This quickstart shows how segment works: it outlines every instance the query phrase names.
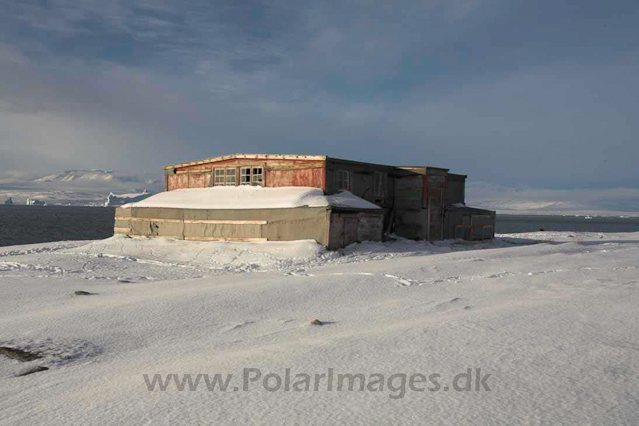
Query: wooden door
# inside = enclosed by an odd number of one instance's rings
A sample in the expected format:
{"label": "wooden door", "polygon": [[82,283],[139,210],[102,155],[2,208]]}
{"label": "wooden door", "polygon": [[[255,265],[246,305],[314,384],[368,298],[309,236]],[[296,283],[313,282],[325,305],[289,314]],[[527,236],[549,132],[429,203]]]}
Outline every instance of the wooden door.
{"label": "wooden door", "polygon": [[356,216],[344,216],[343,237],[343,247],[354,243],[358,241],[358,227],[359,221]]}
{"label": "wooden door", "polygon": [[333,213],[331,217],[329,243],[329,248],[335,250],[349,245],[358,241],[358,229],[359,219],[354,215]]}
{"label": "wooden door", "polygon": [[430,228],[429,237],[430,240],[438,240],[443,239],[443,213],[444,209],[443,202],[443,189],[441,188],[429,187],[429,210],[428,215],[430,223],[429,224]]}

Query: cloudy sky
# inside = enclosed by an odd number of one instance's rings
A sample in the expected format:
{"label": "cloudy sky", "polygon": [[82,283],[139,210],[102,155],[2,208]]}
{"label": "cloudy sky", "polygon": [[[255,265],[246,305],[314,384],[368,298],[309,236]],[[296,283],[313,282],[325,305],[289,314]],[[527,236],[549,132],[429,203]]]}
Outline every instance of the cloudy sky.
{"label": "cloudy sky", "polygon": [[639,188],[639,2],[635,0],[558,0],[290,1],[44,0],[0,0],[0,175],[74,168],[95,168],[159,170],[165,164],[236,152],[320,154],[380,163],[441,165],[490,185],[555,189]]}

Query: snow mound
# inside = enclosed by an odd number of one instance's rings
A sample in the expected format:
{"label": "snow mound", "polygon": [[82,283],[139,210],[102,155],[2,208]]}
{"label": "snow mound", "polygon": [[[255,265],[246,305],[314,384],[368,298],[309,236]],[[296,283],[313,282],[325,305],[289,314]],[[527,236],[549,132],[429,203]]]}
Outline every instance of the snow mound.
{"label": "snow mound", "polygon": [[378,209],[379,207],[346,191],[335,195],[327,196],[319,188],[301,187],[267,188],[255,186],[240,186],[238,187],[222,187],[183,189],[160,193],[138,202],[123,205],[124,208],[137,207],[210,209],[245,209],[311,207],[334,206],[344,208],[371,209]]}
{"label": "snow mound", "polygon": [[108,239],[95,241],[87,245],[70,249],[64,253],[119,259],[123,261],[172,268],[178,267],[203,268],[233,273],[283,270],[298,265],[303,265],[323,255],[334,256],[322,246],[311,240],[272,242],[207,242],[187,241],[170,238],[127,237],[122,235],[116,235]]}

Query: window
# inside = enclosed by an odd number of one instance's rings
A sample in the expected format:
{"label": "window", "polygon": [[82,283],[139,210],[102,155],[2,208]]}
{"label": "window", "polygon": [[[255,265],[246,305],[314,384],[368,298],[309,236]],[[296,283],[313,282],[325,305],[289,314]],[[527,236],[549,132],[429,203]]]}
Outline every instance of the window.
{"label": "window", "polygon": [[374,177],[374,185],[373,192],[375,197],[385,197],[386,193],[386,173],[380,172],[375,172]]}
{"label": "window", "polygon": [[226,171],[226,185],[229,186],[235,186],[236,184],[236,169],[234,168],[227,168]]}
{"label": "window", "polygon": [[223,186],[225,183],[225,169],[215,169],[214,178],[214,186]]}
{"label": "window", "polygon": [[347,170],[339,170],[338,173],[338,190],[350,190],[350,172]]}
{"label": "window", "polygon": [[253,168],[252,169],[252,177],[251,175],[252,181],[252,185],[263,185],[263,168],[259,167],[255,167]]}
{"label": "window", "polygon": [[240,185],[248,185],[263,186],[263,167],[242,167],[240,171]]}
{"label": "window", "polygon": [[240,185],[250,185],[251,183],[251,168],[246,167],[242,167],[240,173]]}

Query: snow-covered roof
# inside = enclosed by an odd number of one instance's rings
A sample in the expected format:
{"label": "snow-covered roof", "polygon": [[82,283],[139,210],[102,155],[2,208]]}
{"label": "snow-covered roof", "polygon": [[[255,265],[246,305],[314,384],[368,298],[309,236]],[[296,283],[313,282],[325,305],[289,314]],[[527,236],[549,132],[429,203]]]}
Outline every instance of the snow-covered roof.
{"label": "snow-covered roof", "polygon": [[344,191],[333,195],[325,196],[330,206],[338,208],[368,209],[380,209],[380,207],[370,202],[355,195],[348,191]]}
{"label": "snow-covered roof", "polygon": [[146,190],[141,193],[115,194],[112,191],[109,195],[105,203],[105,207],[109,207],[120,206],[125,204],[139,202],[153,195]]}
{"label": "snow-covered roof", "polygon": [[122,208],[139,207],[210,209],[251,209],[309,207],[318,207],[331,206],[339,208],[368,209],[377,209],[381,208],[347,191],[328,196],[324,195],[323,191],[317,188],[299,187],[266,188],[258,186],[247,186],[227,187],[221,186],[208,188],[182,189],[159,193],[138,202],[126,204]]}

